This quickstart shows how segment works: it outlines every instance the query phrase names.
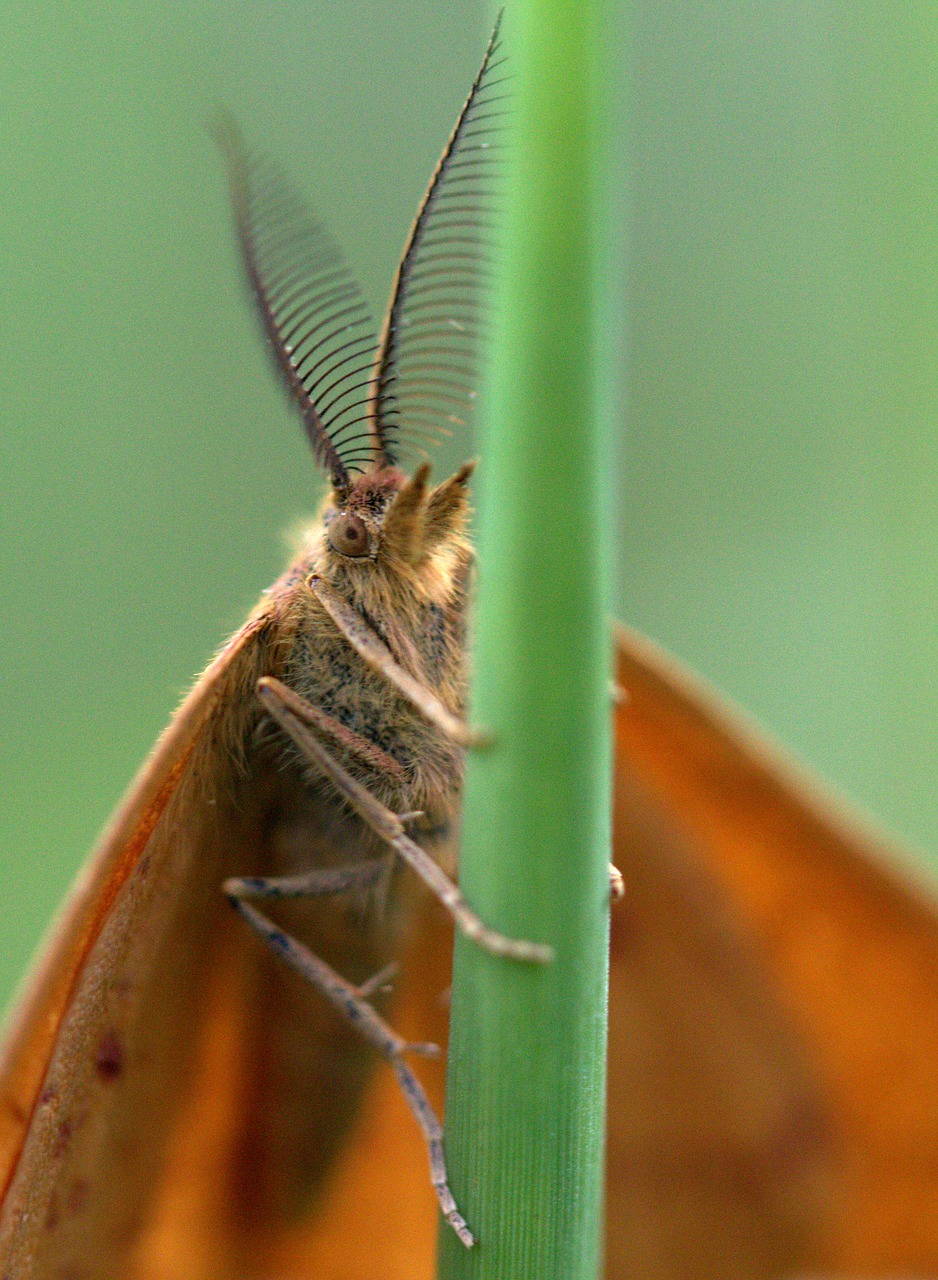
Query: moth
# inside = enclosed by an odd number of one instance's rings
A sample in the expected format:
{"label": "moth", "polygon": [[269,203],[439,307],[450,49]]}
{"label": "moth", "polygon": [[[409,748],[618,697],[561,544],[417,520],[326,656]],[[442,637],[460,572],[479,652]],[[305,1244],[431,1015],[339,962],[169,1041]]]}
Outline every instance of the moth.
{"label": "moth", "polygon": [[[433,490],[425,468],[401,469],[406,451],[459,424],[471,408],[488,233],[487,191],[497,163],[503,71],[497,32],[411,230],[379,336],[335,247],[272,165],[248,154],[230,127],[223,133],[242,257],[273,355],[332,489],[299,557],[197,682],[129,791],[77,886],[9,1025],[0,1056],[0,1276],[4,1280],[369,1274],[417,1184],[391,1121],[378,1152],[343,1171],[352,1194],[353,1237],[334,1233],[331,1271],[299,1240],[290,1266],[255,1247],[262,1234],[307,1206],[339,1162],[379,1049],[391,1062],[428,1138],[437,1190],[455,1228],[469,1232],[447,1194],[439,1127],[386,1015],[388,967],[402,952],[422,890],[401,862],[415,864],[471,935],[520,962],[548,958],[536,944],[501,938],[475,917],[452,883],[465,708],[464,629],[472,552],[466,533],[468,466]],[[618,678],[629,698],[616,707],[616,858],[629,888],[612,921],[606,1260],[609,1280],[640,1274],[660,1280],[806,1274],[933,1274],[938,1267],[938,1109],[934,1065],[938,1035],[938,913],[890,870],[888,853],[862,837],[683,670],[636,635],[618,633]],[[415,1233],[409,1221],[385,1275],[430,1275],[435,1223]],[[447,939],[437,924],[418,954],[428,980],[416,994],[436,1010]],[[393,1189],[364,1213],[357,1202],[363,1168]],[[174,1187],[160,1178],[169,1141]]]}
{"label": "moth", "polygon": [[486,198],[497,162],[503,77],[498,28],[410,230],[380,335],[336,246],[273,165],[248,151],[231,125],[220,127],[245,274],[275,363],[329,482],[329,493],[295,560],[198,680],[137,777],[78,883],[9,1030],[0,1064],[0,1276],[129,1276],[158,1179],[165,1143],[209,1010],[206,991],[229,1010],[225,1034],[236,1037],[245,1121],[231,1157],[230,1199],[244,1223],[288,1212],[309,1199],[336,1156],[377,1052],[389,1061],[426,1140],[433,1183],[444,1215],[468,1246],[473,1239],[447,1185],[440,1124],[407,1057],[434,1047],[407,1044],[382,1016],[389,968],[402,945],[422,880],[476,943],[517,962],[544,962],[550,952],[535,942],[502,937],[477,917],[454,883],[454,845],[464,750],[466,612],[473,555],[466,529],[470,463],[433,488],[426,461],[407,473],[401,459],[465,418],[473,397],[488,230]]}

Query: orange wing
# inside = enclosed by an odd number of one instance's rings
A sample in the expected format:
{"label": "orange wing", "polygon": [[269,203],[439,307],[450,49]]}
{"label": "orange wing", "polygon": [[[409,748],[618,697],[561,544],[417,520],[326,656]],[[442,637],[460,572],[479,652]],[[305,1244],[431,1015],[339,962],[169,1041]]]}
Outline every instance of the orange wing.
{"label": "orange wing", "polygon": [[[788,1097],[786,1125],[762,1127],[762,1140],[749,1145],[749,1161],[703,1162],[698,1188],[708,1184],[717,1207],[699,1227],[696,1263],[641,1274],[688,1276],[774,1275],[794,1268],[875,1274],[931,1274],[938,1270],[938,916],[934,903],[904,880],[895,851],[875,839],[685,670],[642,638],[622,629],[618,638],[618,678],[630,699],[616,714],[619,785],[641,793],[640,809],[668,827],[672,844],[683,846],[693,878],[703,875],[749,954],[750,985],[760,984],[764,994],[749,1005],[748,1036],[768,1049],[784,1022],[790,1047],[775,1062],[776,1097]],[[680,1080],[653,1101],[667,1113],[699,1076],[724,1028],[710,998],[695,1014],[696,977],[670,990],[674,1015],[655,1034],[669,1036],[676,1025],[694,1026]],[[723,1062],[723,1104],[730,1112],[727,1134],[757,1117],[741,1057]],[[615,1055],[610,1058],[610,1092],[629,1104]],[[735,1242],[729,1251],[716,1226],[728,1217],[735,1222]],[[620,949],[629,947],[627,917],[613,918]],[[685,916],[676,926],[684,940],[700,933]],[[619,962],[613,945],[613,1028]],[[715,1113],[702,1106],[696,1123],[705,1127]],[[609,1204],[613,1211],[617,1189],[614,1164]],[[712,959],[698,955],[697,978]]]}
{"label": "orange wing", "polygon": [[[609,1086],[610,1100],[607,1277],[768,1277],[798,1270],[935,1271],[936,1242],[938,927],[933,909],[890,871],[878,851],[688,675],[643,640],[621,633],[618,675],[630,698],[616,713],[617,761],[616,857],[626,874],[627,897],[613,915]],[[89,1193],[69,1158],[75,1152],[116,1158],[111,1179],[129,1199],[120,1143],[102,1146],[91,1113],[122,1071],[122,1054],[155,1051],[191,1009],[192,972],[155,1003],[154,1043],[138,1031],[122,1040],[115,1022],[84,1015],[112,950],[112,922],[149,918],[124,906],[142,856],[161,857],[159,832],[183,794],[213,708],[236,680],[244,691],[260,663],[264,619],[257,619],[231,643],[195,689],[132,790],[74,898],[11,1032],[0,1078],[4,1105],[2,1154],[9,1179],[0,1256],[10,1275],[56,1275],[47,1241]],[[310,1270],[324,1277],[430,1278],[436,1214],[413,1125],[379,1074],[359,1126],[316,1214],[293,1230],[254,1241],[246,1274]],[[243,1008],[233,968],[207,962],[197,936],[207,917],[196,910],[183,953],[196,957],[208,992],[195,1070],[187,1088],[164,1183],[132,1273],[150,1279],[228,1276],[218,1221],[206,1214],[230,1145]],[[448,926],[432,946],[415,946],[395,1021],[439,1037],[438,991]],[[137,1124],[158,1126],[166,1101],[155,1095],[108,1117],[119,1140],[128,1116]],[[113,1225],[98,1235],[89,1275],[130,1275],[105,1257]],[[218,901],[215,871],[186,884]]]}
{"label": "orange wing", "polygon": [[[127,1213],[134,1213],[134,1192],[150,1178],[156,1139],[133,1145],[129,1138],[158,1133],[161,1109],[171,1106],[171,1071],[153,1067],[158,1040],[175,1034],[188,1041],[186,1022],[197,998],[196,971],[211,949],[198,934],[211,887],[218,898],[218,868],[203,856],[204,831],[187,831],[179,816],[198,789],[209,785],[208,739],[222,731],[231,707],[244,706],[267,655],[271,605],[265,605],[219,653],[181,706],[123,801],[72,893],[8,1026],[0,1058],[0,1273],[19,1276],[55,1274],[63,1256],[74,1256],[80,1224],[95,1214],[101,1222],[90,1234],[100,1257],[88,1267],[92,1275],[110,1274],[101,1257],[120,1257],[120,1232],[129,1232]],[[141,1084],[124,1089],[128,1074]]]}

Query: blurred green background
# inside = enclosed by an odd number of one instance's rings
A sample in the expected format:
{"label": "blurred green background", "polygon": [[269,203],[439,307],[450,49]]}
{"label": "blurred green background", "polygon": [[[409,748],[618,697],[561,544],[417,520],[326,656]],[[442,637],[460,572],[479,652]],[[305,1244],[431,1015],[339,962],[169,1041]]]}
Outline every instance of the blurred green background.
{"label": "blurred green background", "polygon": [[[217,104],[231,106],[250,137],[281,161],[342,241],[376,311],[380,313],[409,220],[484,48],[491,12],[471,0],[376,0],[355,4],[195,0],[188,4],[6,2],[0,9],[0,406],[3,659],[0,675],[0,1001],[5,1000],[87,848],[190,680],[284,562],[284,532],[314,506],[320,488],[298,425],[273,380],[238,277],[221,166],[204,126]],[[938,431],[938,80],[938,20],[932,3],[855,0],[787,4],[636,1],[627,5],[621,160],[629,194],[623,268],[631,286],[624,363],[630,408],[617,462],[616,612],[683,656],[908,845],[910,864],[927,877],[938,875]]]}

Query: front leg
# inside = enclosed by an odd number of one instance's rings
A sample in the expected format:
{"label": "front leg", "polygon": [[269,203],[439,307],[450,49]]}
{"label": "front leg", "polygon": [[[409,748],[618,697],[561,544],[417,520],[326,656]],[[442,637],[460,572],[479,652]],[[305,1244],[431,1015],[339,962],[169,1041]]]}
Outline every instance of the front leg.
{"label": "front leg", "polygon": [[423,715],[445,733],[447,737],[463,746],[480,747],[489,745],[488,737],[483,732],[471,729],[445,707],[436,694],[413,676],[398,663],[385,643],[360,615],[329,582],[314,573],[308,580],[309,587],[350,645],[372,669],[378,672]]}
{"label": "front leg", "polygon": [[298,696],[273,677],[264,677],[258,683],[258,694],[266,710],[284,730],[306,758],[326,776],[340,794],[372,831],[404,859],[428,886],[452,915],[456,924],[465,935],[491,953],[529,962],[548,963],[553,959],[553,949],[547,945],[508,937],[487,926],[468,904],[459,889],[429,855],[405,833],[403,818],[412,815],[399,815],[390,810],[348,772],[313,734],[291,707]]}

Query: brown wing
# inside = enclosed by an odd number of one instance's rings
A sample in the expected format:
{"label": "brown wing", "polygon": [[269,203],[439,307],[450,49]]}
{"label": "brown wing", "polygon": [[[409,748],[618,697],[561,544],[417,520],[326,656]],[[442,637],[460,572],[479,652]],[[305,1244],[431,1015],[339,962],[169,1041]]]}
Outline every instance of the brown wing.
{"label": "brown wing", "polygon": [[[934,904],[903,881],[894,852],[867,833],[675,662],[624,629],[618,635],[618,678],[629,698],[617,713],[619,815],[635,832],[625,864],[626,901],[613,917],[609,1276],[767,1276],[796,1270],[864,1274],[935,1273],[938,1265],[938,920]],[[628,956],[653,943],[636,935],[646,917],[660,940],[644,965],[653,974],[671,952],[682,951],[657,999],[654,1026],[634,1022],[636,968]],[[645,1114],[659,1113],[657,1163],[636,1172],[628,1111],[635,1108],[634,1063],[659,1082],[644,1098]],[[649,869],[663,846],[672,874],[663,896],[652,886]],[[633,1247],[657,1250],[657,1268],[624,1266]],[[644,1213],[635,1213],[635,1184],[649,1182]],[[709,899],[688,887],[707,879]],[[634,1220],[648,1228],[636,1246]],[[651,1067],[671,1054],[671,1069]],[[725,922],[737,937],[726,945]]]}
{"label": "brown wing", "polygon": [[708,867],[708,853],[685,827],[682,808],[649,784],[635,762],[629,728],[637,712],[632,678],[620,650],[619,678],[630,700],[616,711],[616,771],[613,858],[625,878],[625,898],[613,907],[610,970],[607,1269],[610,1280],[639,1276],[652,1280],[752,1280],[796,1273],[816,1246],[830,1198],[830,1140],[822,1090],[770,974],[731,899]]}
{"label": "brown wing", "polygon": [[9,1026],[0,1059],[0,1167],[4,1197],[0,1214],[0,1273],[5,1276],[88,1275],[120,1274],[122,1252],[133,1232],[157,1164],[159,1148],[191,1041],[201,989],[199,975],[215,952],[215,940],[204,928],[218,901],[219,851],[209,801],[214,800],[213,758],[236,729],[233,719],[250,702],[254,681],[269,662],[271,627],[270,605],[251,620],[218,655],[186,699],[122,803],[72,895]]}

